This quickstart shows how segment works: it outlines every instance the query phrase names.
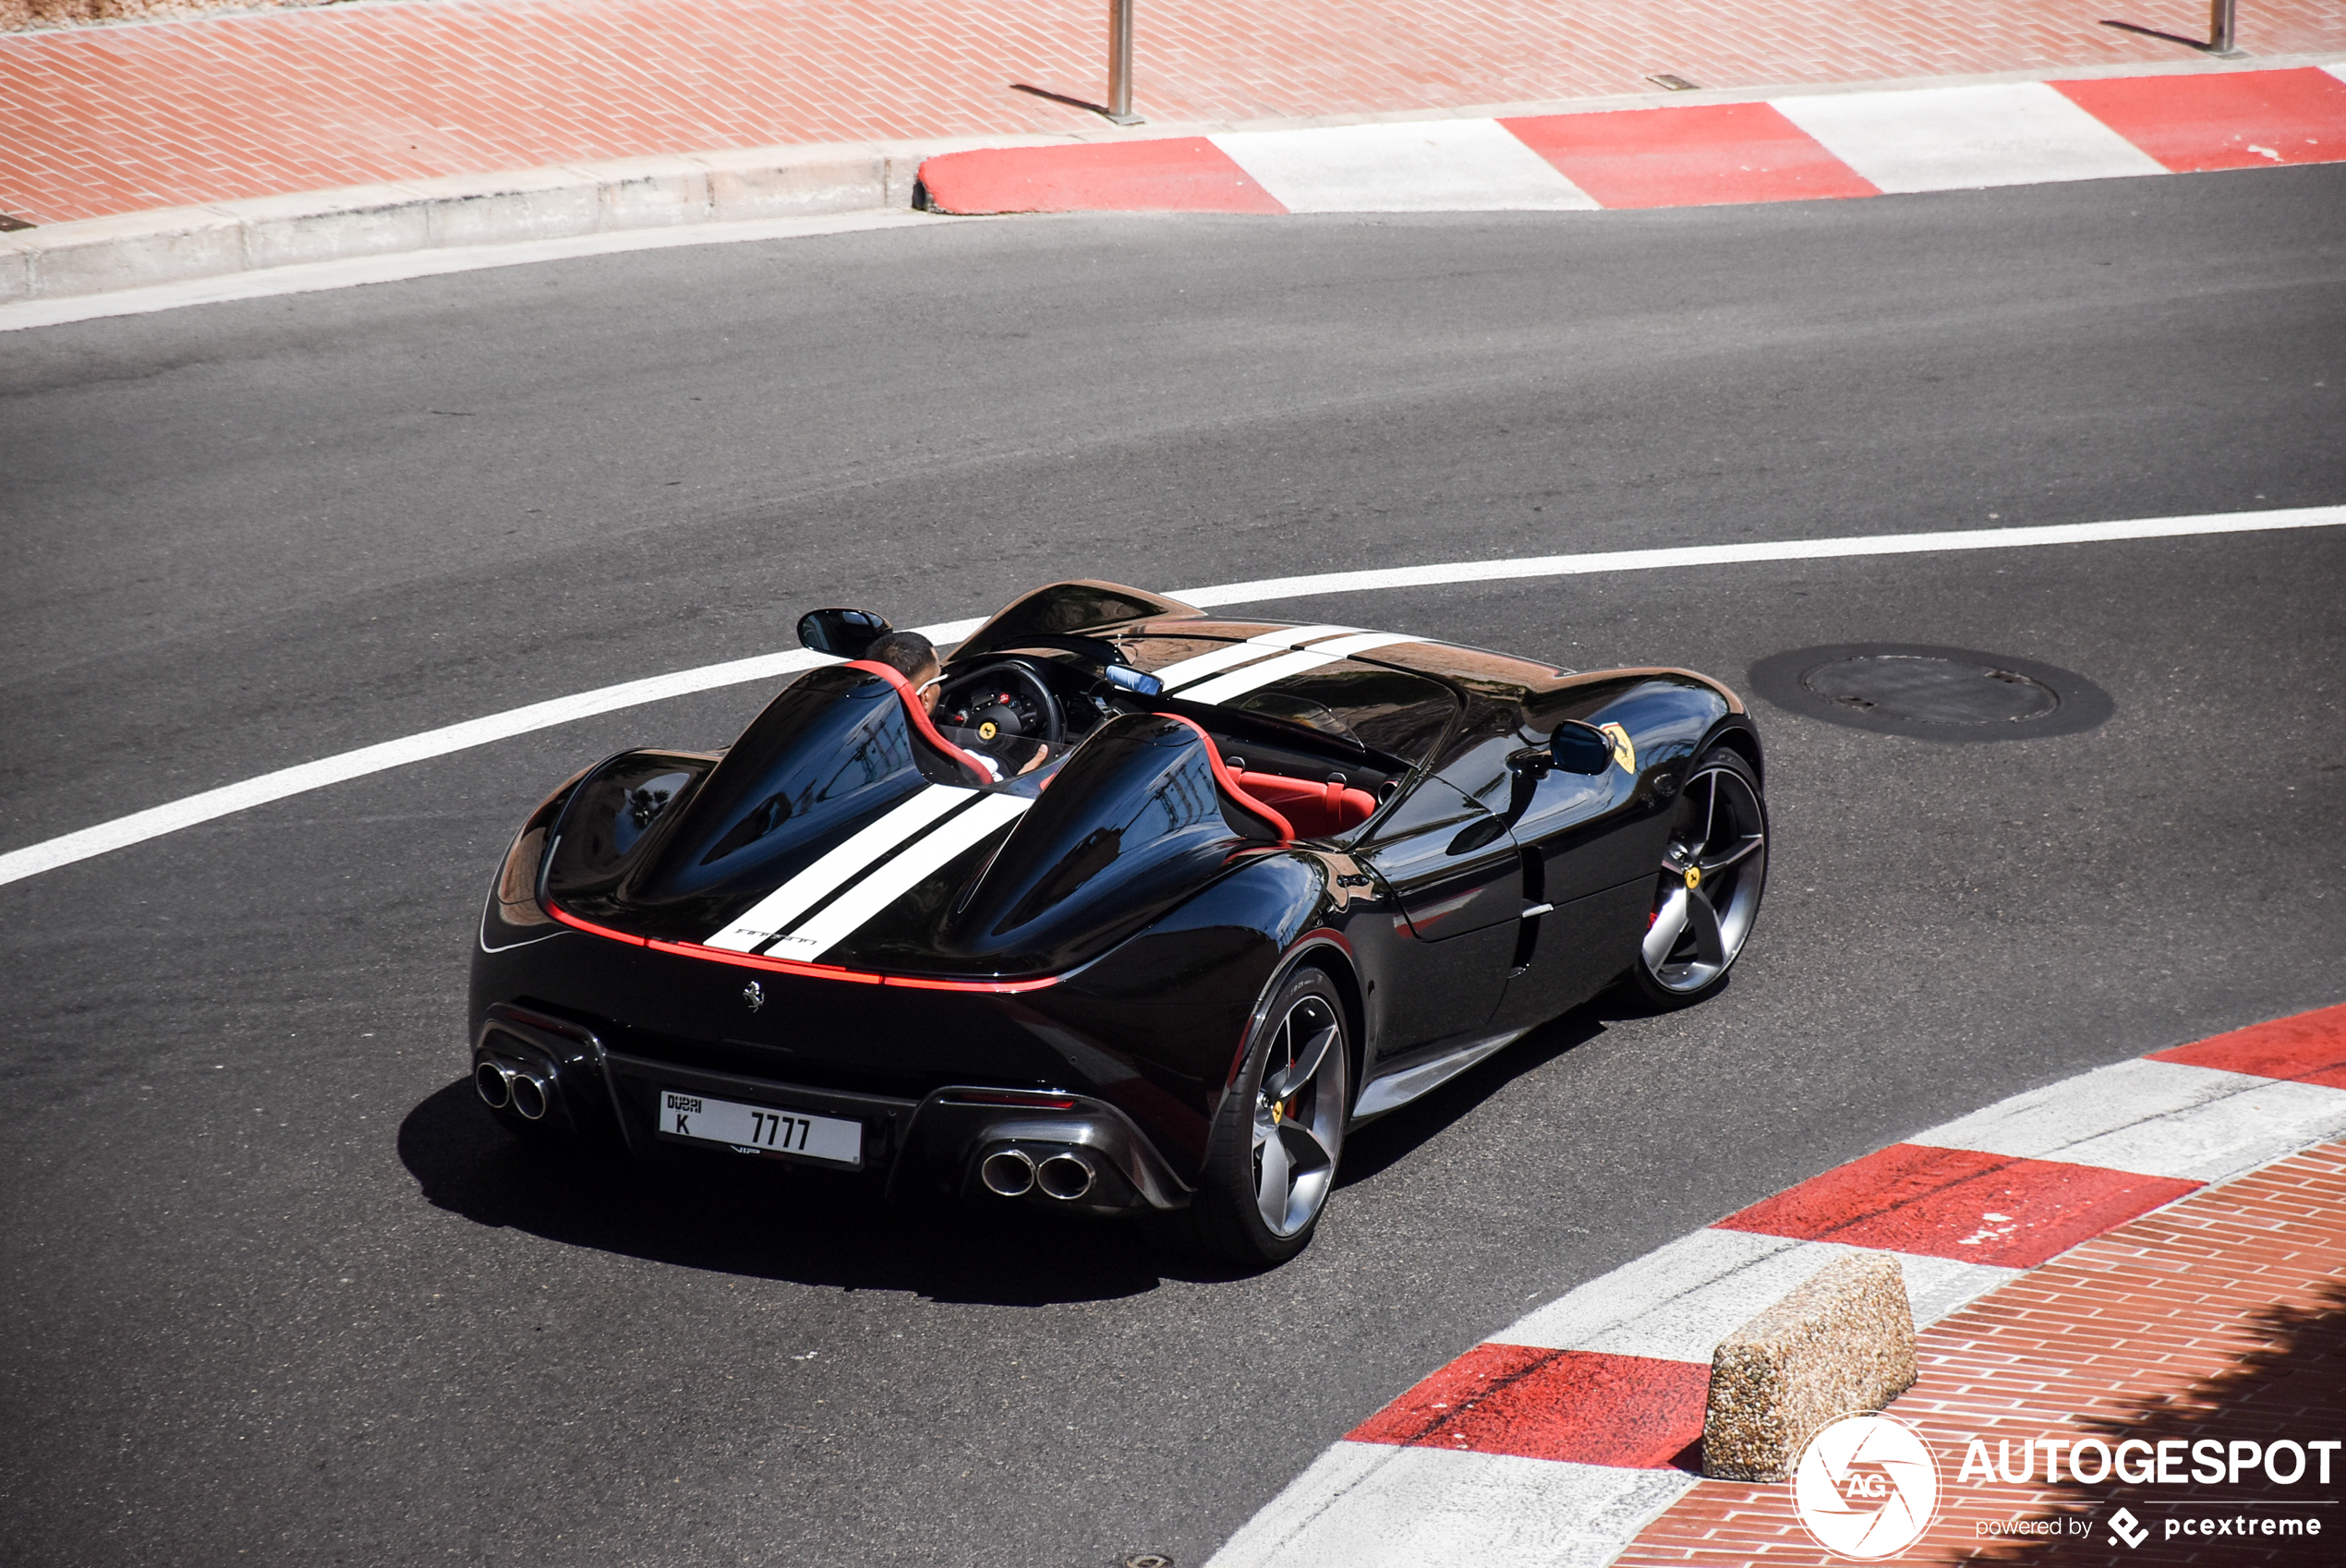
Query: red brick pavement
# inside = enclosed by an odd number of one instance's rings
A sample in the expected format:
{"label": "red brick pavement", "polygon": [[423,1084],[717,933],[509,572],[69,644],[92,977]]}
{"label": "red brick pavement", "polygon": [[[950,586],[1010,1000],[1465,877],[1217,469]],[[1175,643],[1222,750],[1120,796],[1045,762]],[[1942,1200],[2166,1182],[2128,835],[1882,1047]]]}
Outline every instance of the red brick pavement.
{"label": "red brick pavement", "polygon": [[[1096,117],[1010,90],[1020,82],[1093,101],[1104,93],[1101,0],[854,7],[833,0],[369,0],[336,7],[0,36],[0,209],[42,223],[220,199],[564,162],[723,148],[1092,128]],[[1290,0],[1274,8],[1230,0],[1139,0],[1137,106],[1158,125],[1542,103],[1657,90],[1646,78],[1668,71],[1709,88],[1743,88],[2191,59],[2177,46],[2097,25],[2108,15],[2191,37],[2206,27],[2205,0],[1982,0],[1953,8],[1891,0]],[[2258,55],[2346,50],[2346,0],[2251,0],[2241,7],[2242,45]]]}
{"label": "red brick pavement", "polygon": [[[2009,1285],[1919,1335],[1920,1381],[1888,1410],[1920,1431],[1941,1459],[1944,1483],[1938,1522],[1898,1563],[2021,1562],[2061,1568],[2102,1564],[2346,1563],[2346,1451],[2334,1455],[2328,1486],[2311,1465],[2297,1485],[2153,1486],[2043,1484],[2041,1465],[2027,1484],[1957,1480],[1969,1437],[2018,1455],[2023,1439],[2255,1440],[2346,1438],[2346,1143],[2310,1151],[2118,1227]],[[1703,1482],[1648,1527],[1617,1560],[1618,1568],[1834,1564],[1798,1527],[1785,1486]],[[2165,1519],[2230,1514],[2259,1524],[2266,1514],[2324,1517],[2322,1537],[2270,1545],[2273,1537],[2164,1538]],[[1986,1521],[2085,1519],[2088,1531],[2048,1539],[1983,1538]],[[2155,1530],[2138,1550],[2110,1544],[2106,1521],[2122,1504]]]}

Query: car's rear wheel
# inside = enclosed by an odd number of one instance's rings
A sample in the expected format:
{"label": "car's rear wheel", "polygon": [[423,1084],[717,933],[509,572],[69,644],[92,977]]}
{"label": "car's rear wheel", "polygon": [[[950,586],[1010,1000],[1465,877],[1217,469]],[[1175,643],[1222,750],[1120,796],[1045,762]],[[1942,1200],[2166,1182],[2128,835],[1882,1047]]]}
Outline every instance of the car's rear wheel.
{"label": "car's rear wheel", "polygon": [[1336,983],[1322,969],[1308,966],[1296,969],[1280,984],[1264,1014],[1241,1069],[1217,1115],[1200,1186],[1190,1211],[1196,1239],[1208,1252],[1247,1265],[1281,1262],[1304,1248],[1318,1223],[1336,1176],[1347,1113],[1349,1069],[1345,1010]]}
{"label": "car's rear wheel", "polygon": [[1748,938],[1765,887],[1769,828],[1760,780],[1746,758],[1731,749],[1717,746],[1697,760],[1679,795],[1662,862],[1652,912],[1631,977],[1647,997],[1673,1007],[1699,1001],[1720,989]]}

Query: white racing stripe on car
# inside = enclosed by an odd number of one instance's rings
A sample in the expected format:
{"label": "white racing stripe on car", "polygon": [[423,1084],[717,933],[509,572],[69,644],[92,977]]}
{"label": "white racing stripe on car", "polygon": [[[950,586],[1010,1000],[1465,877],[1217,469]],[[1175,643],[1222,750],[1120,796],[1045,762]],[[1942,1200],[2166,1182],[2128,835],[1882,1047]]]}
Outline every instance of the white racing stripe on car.
{"label": "white racing stripe on car", "polygon": [[[2251,512],[1973,530],[1763,541],[1446,562],[1281,577],[1179,589],[1175,597],[1201,608],[1325,595],[1626,572],[1713,567],[1765,561],[1845,560],[1900,554],[2003,549],[2219,536],[2346,525],[2346,504]],[[832,660],[802,649],[675,671],[554,698],[278,769],[0,853],[1,886],[307,791],[599,715],[734,684],[770,680]],[[974,618],[916,629],[942,646],[965,638],[985,622]]]}
{"label": "white racing stripe on car", "polygon": [[828,851],[705,942],[709,947],[749,953],[756,948],[842,885],[869,869],[873,863],[955,807],[973,799],[979,791],[965,788],[930,783]]}
{"label": "white racing stripe on car", "polygon": [[1219,647],[1152,671],[1167,692],[1252,660],[1269,657],[1278,650],[1293,648],[1316,639],[1359,631],[1355,627],[1322,625],[1284,628]]}
{"label": "white racing stripe on car", "polygon": [[1327,641],[1280,656],[1185,689],[1177,694],[1187,701],[1216,705],[1241,696],[1273,681],[1340,661],[1344,657],[1391,645],[1423,640],[1413,634],[1363,633]]}
{"label": "white racing stripe on car", "polygon": [[998,828],[1015,819],[1034,802],[1030,797],[994,793],[981,795],[973,805],[949,819],[886,862],[794,931],[780,935],[765,951],[768,956],[805,960],[818,958],[914,887]]}

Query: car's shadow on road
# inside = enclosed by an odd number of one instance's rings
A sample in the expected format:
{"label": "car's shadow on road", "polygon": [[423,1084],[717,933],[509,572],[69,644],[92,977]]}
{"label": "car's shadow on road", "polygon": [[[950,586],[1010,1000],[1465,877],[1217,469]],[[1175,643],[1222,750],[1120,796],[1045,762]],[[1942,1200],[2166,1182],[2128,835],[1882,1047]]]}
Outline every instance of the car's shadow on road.
{"label": "car's shadow on road", "polygon": [[[843,1288],[904,1290],[941,1301],[1030,1306],[1131,1297],[1170,1279],[1218,1282],[1252,1272],[1212,1262],[1185,1248],[1171,1224],[1059,1218],[1022,1206],[997,1209],[887,1204],[868,1180],[775,1163],[683,1154],[639,1166],[615,1152],[606,1157],[524,1146],[495,1122],[464,1078],[420,1102],[400,1125],[397,1152],[430,1203],[484,1225],[518,1229],[551,1240],[680,1267]],[[1352,1186],[1395,1165],[1506,1086],[1603,1033],[1608,1023],[1640,1013],[1640,1004],[1618,989],[1553,1021],[1418,1101],[1358,1131],[1348,1143],[1337,1186]]]}
{"label": "car's shadow on road", "polygon": [[509,1227],[559,1242],[681,1267],[844,1288],[907,1291],[942,1301],[1031,1306],[1128,1297],[1153,1289],[1165,1279],[1228,1279],[1240,1273],[1187,1254],[1157,1225],[1056,1217],[1017,1207],[994,1210],[889,1205],[864,1180],[776,1163],[687,1155],[640,1167],[615,1152],[608,1159],[524,1146],[504,1130],[480,1104],[466,1078],[417,1104],[399,1128],[397,1152],[430,1203],[484,1225]]}

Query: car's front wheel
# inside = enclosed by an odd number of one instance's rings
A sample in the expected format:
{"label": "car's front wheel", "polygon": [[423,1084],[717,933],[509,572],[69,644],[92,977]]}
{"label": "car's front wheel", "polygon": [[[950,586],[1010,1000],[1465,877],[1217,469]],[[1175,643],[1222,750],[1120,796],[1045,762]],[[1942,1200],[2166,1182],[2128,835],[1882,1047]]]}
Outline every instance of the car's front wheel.
{"label": "car's front wheel", "polygon": [[1662,861],[1652,911],[1631,977],[1650,999],[1675,1007],[1702,1000],[1721,988],[1750,934],[1764,889],[1768,854],[1768,822],[1759,778],[1743,755],[1722,745],[1699,757],[1680,792]]}
{"label": "car's front wheel", "polygon": [[1197,1239],[1206,1250],[1235,1262],[1256,1264],[1283,1262],[1307,1246],[1333,1186],[1348,1108],[1348,1058],[1345,1011],[1336,983],[1322,969],[1306,966],[1293,971],[1276,990],[1236,1080],[1217,1115],[1191,1216]]}

